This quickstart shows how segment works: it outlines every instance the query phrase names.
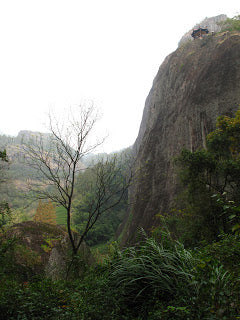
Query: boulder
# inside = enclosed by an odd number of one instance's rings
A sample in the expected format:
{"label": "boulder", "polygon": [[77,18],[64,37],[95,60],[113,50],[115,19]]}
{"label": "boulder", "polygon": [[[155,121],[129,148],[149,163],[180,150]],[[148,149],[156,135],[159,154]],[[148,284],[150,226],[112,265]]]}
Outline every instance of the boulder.
{"label": "boulder", "polygon": [[[65,277],[68,263],[71,258],[71,246],[66,229],[64,227],[40,222],[28,221],[16,224],[10,227],[4,237],[10,238],[14,237],[16,241],[12,251],[14,264],[19,267],[19,270],[24,273],[26,277],[38,275],[43,275],[55,279]],[[82,266],[90,266],[95,262],[90,250],[84,242],[80,247],[79,252],[79,256],[82,261]],[[75,237],[77,237],[78,233],[74,233]]]}

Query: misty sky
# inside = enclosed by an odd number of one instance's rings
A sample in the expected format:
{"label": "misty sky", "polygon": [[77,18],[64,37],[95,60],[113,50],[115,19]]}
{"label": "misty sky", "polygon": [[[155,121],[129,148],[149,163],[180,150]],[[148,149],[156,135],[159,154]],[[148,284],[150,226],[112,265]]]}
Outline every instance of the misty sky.
{"label": "misty sky", "polygon": [[103,150],[107,152],[118,150],[133,144],[137,136],[146,98],[159,67],[165,57],[177,48],[178,42],[183,34],[206,17],[210,17],[224,13],[231,17],[239,13],[239,0],[217,1],[192,1],[128,0],[20,0],[0,0],[0,104],[1,108],[0,125],[0,133],[15,135],[21,130],[47,131],[42,124],[46,121],[45,117],[49,109],[56,111],[91,100],[102,111],[103,116],[99,126],[109,135]]}

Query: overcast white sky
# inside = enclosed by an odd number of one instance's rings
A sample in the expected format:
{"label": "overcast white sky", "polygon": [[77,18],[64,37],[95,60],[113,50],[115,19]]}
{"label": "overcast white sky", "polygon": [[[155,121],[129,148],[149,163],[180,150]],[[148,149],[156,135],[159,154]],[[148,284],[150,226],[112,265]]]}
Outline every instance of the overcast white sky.
{"label": "overcast white sky", "polygon": [[176,49],[181,36],[204,18],[224,13],[231,17],[239,13],[239,0],[215,1],[203,0],[199,2],[185,0],[179,1],[139,0],[0,0],[0,104],[1,108],[0,121],[0,133],[15,135],[21,130],[46,131],[43,126],[44,118],[49,109],[61,110],[72,105],[80,104],[85,100],[92,100],[97,107],[102,108],[103,118],[99,124],[109,135],[104,148],[106,152],[118,150],[133,144],[137,136],[146,98],[159,67],[165,57]]}

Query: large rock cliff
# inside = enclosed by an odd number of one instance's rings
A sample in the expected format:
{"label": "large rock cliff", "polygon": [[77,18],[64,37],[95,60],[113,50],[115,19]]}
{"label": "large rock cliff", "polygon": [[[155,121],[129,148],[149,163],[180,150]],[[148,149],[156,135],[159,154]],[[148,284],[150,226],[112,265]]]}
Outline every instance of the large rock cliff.
{"label": "large rock cliff", "polygon": [[146,100],[142,121],[137,139],[134,146],[136,157],[136,168],[141,170],[130,192],[131,209],[122,234],[122,244],[134,243],[137,229],[140,225],[148,232],[157,222],[155,215],[159,213],[168,213],[177,193],[176,174],[172,159],[180,152],[183,147],[193,150],[205,146],[206,135],[215,128],[216,118],[222,114],[233,116],[240,103],[240,33],[226,33],[210,34],[202,39],[198,39],[184,44],[166,58],[155,77],[152,88]]}

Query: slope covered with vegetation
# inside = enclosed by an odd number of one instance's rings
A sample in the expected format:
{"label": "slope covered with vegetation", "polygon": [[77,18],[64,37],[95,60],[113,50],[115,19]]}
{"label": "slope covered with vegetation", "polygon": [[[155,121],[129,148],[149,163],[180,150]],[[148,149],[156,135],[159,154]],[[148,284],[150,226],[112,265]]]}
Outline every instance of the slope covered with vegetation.
{"label": "slope covered with vegetation", "polygon": [[[238,199],[239,186],[238,179],[240,132],[240,117],[238,112],[235,118],[220,117],[217,122],[217,129],[208,136],[207,149],[194,152],[183,151],[177,160],[177,164],[184,165],[179,174],[186,189],[184,199],[185,208],[179,209],[177,216],[161,217],[161,226],[153,230],[152,237],[147,237],[142,229],[139,233],[139,241],[135,246],[120,250],[116,242],[112,242],[101,256],[99,252],[96,257],[98,262],[92,268],[86,267],[83,274],[77,275],[80,260],[75,260],[75,265],[68,277],[60,281],[54,281],[48,278],[27,276],[23,265],[21,269],[13,268],[12,253],[18,239],[1,237],[0,256],[1,288],[0,295],[2,316],[6,319],[124,319],[147,319],[154,320],[161,319],[172,320],[237,319],[240,311],[239,288],[240,269],[239,264],[240,247],[239,222],[240,213]],[[2,222],[3,236],[4,226]]]}

